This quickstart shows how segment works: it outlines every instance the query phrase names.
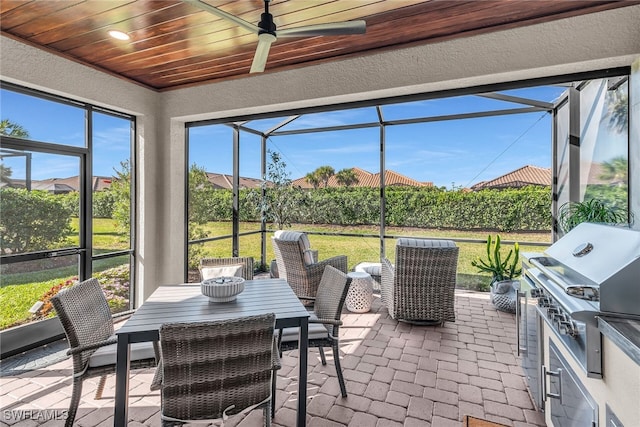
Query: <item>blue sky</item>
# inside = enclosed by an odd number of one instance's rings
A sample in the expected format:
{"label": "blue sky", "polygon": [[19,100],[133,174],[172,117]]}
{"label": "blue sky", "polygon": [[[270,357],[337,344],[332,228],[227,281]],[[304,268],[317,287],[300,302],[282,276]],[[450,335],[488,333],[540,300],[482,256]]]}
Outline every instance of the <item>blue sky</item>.
{"label": "blue sky", "polygon": [[[420,181],[426,181],[449,188],[462,186],[467,187],[480,181],[494,178],[528,164],[544,167],[551,167],[551,116],[543,112],[392,126],[386,127],[386,168]],[[357,167],[376,173],[380,170],[379,149],[379,128],[374,128],[270,137],[267,147],[282,154],[292,180],[301,177],[321,166],[329,165],[337,171],[344,168]],[[437,116],[522,107],[517,104],[473,96],[423,101],[383,107],[384,119],[391,120]],[[232,132],[226,125],[196,127],[190,130],[190,161],[210,171],[231,174]],[[281,129],[285,130],[375,122],[377,118],[374,108],[361,108],[352,110],[303,116]],[[260,138],[247,133],[241,133],[241,176],[260,177],[259,154]],[[560,87],[542,87],[508,92],[512,95],[553,102],[564,90]],[[246,125],[263,131],[280,122],[283,118],[250,122]]]}
{"label": "blue sky", "polygon": [[[468,186],[483,180],[491,179],[528,164],[544,167],[551,166],[551,117],[546,112],[457,120],[450,120],[410,125],[388,126],[386,136],[386,167],[420,181],[430,181],[439,187]],[[373,172],[379,172],[379,128],[374,128],[270,137],[269,149],[281,152],[292,179],[303,176],[320,166],[329,165],[337,171],[344,168],[357,167]],[[0,98],[0,117],[20,124],[30,132],[31,139],[80,146],[84,144],[84,117],[80,110],[30,98],[3,89]],[[472,96],[459,97],[385,106],[383,112],[385,120],[435,116],[521,107],[517,104]],[[218,125],[192,128],[190,132],[190,161],[212,172],[231,174],[232,133],[229,127]],[[110,175],[128,155],[129,123],[125,120],[101,114],[95,120],[94,175]],[[377,118],[372,107],[337,112],[313,114],[301,117],[282,129],[291,129],[375,122]],[[34,155],[33,180],[77,175],[78,159],[62,156]],[[260,178],[260,138],[247,133],[241,133],[241,176]],[[513,95],[552,102],[564,91],[563,87],[540,87],[504,92]],[[252,121],[248,125],[260,130],[269,129],[282,119]],[[25,174],[19,160],[5,158],[5,163],[13,168],[15,179]]]}

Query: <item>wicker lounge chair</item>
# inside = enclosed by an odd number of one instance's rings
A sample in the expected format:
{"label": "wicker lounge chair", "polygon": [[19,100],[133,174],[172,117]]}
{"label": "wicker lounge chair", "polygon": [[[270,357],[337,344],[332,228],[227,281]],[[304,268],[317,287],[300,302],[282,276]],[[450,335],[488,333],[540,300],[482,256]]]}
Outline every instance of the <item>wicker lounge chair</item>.
{"label": "wicker lounge chair", "polygon": [[240,276],[247,280],[253,280],[254,274],[254,259],[251,257],[231,257],[229,258],[207,258],[201,259],[199,268],[201,276],[201,280],[208,278],[217,277],[227,275],[236,275],[228,273],[233,271],[233,267],[237,266],[240,267]]}
{"label": "wicker lounge chair", "polygon": [[402,238],[397,240],[396,249],[396,263],[395,268],[387,258],[382,260],[381,297],[392,318],[415,323],[430,324],[440,324],[446,321],[455,321],[454,300],[458,253],[458,248],[453,241],[425,239]]}
{"label": "wicker lounge chair", "polygon": [[285,231],[279,230],[274,235],[272,239],[278,270],[279,277],[286,280],[299,298],[314,298],[326,266],[330,265],[343,272],[347,273],[347,257],[343,255],[336,256],[322,261],[318,261],[317,251],[311,251],[308,238],[305,233],[294,231]]}
{"label": "wicker lounge chair", "polygon": [[[105,386],[106,374],[115,373],[116,361],[116,346],[117,338],[114,334],[113,318],[101,287],[98,281],[92,278],[63,290],[50,299],[56,311],[64,329],[70,348],[68,352],[73,357],[73,387],[70,405],[65,425],[69,427],[73,425],[81,396],[83,380],[87,378],[101,376],[95,398],[100,399]],[[155,343],[138,343],[131,346],[131,368],[144,368],[156,366],[157,347],[153,348]]]}
{"label": "wicker lounge chair", "polygon": [[160,343],[163,360],[162,364],[163,376],[161,387],[161,417],[163,426],[181,424],[188,421],[225,419],[229,415],[233,415],[260,407],[264,409],[264,425],[269,426],[271,422],[272,390],[276,370],[281,367],[274,336],[275,314],[268,314],[215,322],[182,323],[164,324],[160,330]]}
{"label": "wicker lounge chair", "polygon": [[[323,347],[331,347],[333,351],[333,356],[342,396],[347,397],[346,388],[340,364],[339,345],[339,327],[342,323],[341,318],[342,309],[352,280],[345,273],[327,265],[318,288],[317,295],[314,301],[314,309],[309,321],[309,347],[318,347],[322,363],[326,366],[326,359],[324,354]],[[298,348],[299,328],[287,328],[279,332],[279,346],[281,350],[290,350]]]}

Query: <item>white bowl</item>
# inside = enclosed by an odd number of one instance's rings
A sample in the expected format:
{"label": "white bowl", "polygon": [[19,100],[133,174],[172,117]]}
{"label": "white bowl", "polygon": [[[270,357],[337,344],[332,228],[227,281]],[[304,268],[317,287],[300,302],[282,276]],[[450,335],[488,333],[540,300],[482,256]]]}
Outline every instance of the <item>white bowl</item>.
{"label": "white bowl", "polygon": [[238,295],[244,290],[244,278],[238,277],[220,277],[216,278],[208,279],[201,282],[201,293],[209,298],[210,302],[227,302],[234,301]]}

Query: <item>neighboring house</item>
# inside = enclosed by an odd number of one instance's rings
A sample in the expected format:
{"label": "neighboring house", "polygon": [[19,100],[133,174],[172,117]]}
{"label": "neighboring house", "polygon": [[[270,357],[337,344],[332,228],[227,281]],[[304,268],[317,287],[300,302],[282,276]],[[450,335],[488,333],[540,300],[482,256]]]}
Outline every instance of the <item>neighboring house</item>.
{"label": "neighboring house", "polygon": [[[231,190],[233,186],[232,187],[232,182],[233,176],[224,174],[206,172],[207,178],[209,182],[210,182],[214,189],[226,189]],[[239,188],[260,188],[262,181],[259,179],[243,177],[239,177]]]}
{"label": "neighboring house", "polygon": [[[31,180],[31,190],[44,190],[56,194],[62,194],[80,190],[79,189],[79,176],[71,176],[73,177],[61,178],[51,178],[43,180]],[[97,176],[92,177],[92,191],[101,191],[109,188],[114,177]],[[24,179],[12,179],[10,184],[2,185],[3,186],[15,188],[26,188],[26,183]]]}
{"label": "neighboring house", "polygon": [[482,181],[472,186],[470,190],[475,191],[486,189],[518,188],[531,185],[538,186],[551,186],[551,168],[543,168],[531,165],[527,165],[489,181]]}
{"label": "neighboring house", "polygon": [[[34,190],[44,190],[56,194],[61,194],[79,190],[79,180],[78,176],[64,178],[51,178],[43,180],[33,180],[30,187]],[[213,173],[206,172],[207,178],[214,189],[232,189],[232,175]],[[94,192],[109,189],[114,178],[113,177],[97,176],[92,177],[92,188]],[[240,177],[240,188],[260,188],[261,180],[253,178]],[[12,179],[10,183],[2,183],[0,187],[26,188],[25,180],[20,180]]]}
{"label": "neighboring house", "polygon": [[[420,182],[391,170],[387,170],[385,176],[385,186],[403,186],[426,187],[433,187],[433,182]],[[353,170],[358,180],[358,182],[350,186],[353,187],[380,187],[380,173],[372,173],[360,168],[354,167]],[[293,186],[298,186],[302,188],[313,188],[313,186],[307,182],[306,177],[301,177],[292,182]],[[327,185],[330,187],[341,187],[334,174],[329,180]],[[319,187],[324,187],[321,183]]]}

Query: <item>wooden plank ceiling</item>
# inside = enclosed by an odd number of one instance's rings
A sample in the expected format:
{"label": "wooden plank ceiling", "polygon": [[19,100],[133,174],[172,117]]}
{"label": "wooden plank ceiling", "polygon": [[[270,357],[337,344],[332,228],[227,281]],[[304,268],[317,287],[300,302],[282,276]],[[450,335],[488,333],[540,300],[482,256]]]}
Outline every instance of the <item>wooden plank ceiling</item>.
{"label": "wooden plank ceiling", "polygon": [[[0,23],[2,34],[159,91],[236,78],[250,78],[249,71],[257,42],[257,36],[234,24],[186,2],[174,0],[63,0],[57,1],[35,0],[0,0]],[[366,35],[283,38],[272,45],[265,72],[271,72],[399,47],[433,42],[600,11],[639,3],[614,1],[502,0],[467,1],[450,0],[272,0],[270,9],[278,29],[292,28],[304,25],[363,19],[367,25]],[[209,4],[257,25],[264,8],[263,0],[206,0]],[[130,41],[121,41],[111,38],[106,32],[113,28],[130,34]]]}

